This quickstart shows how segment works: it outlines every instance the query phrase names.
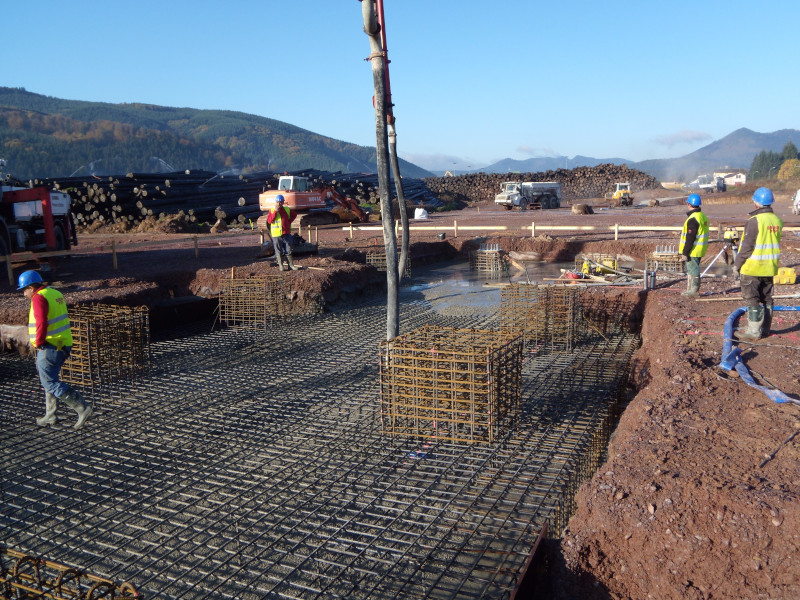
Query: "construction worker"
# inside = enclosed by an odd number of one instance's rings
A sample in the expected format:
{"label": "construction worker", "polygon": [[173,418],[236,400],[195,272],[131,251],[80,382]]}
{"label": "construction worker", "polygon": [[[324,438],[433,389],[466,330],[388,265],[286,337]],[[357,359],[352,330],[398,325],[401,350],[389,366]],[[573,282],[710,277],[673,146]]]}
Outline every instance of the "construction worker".
{"label": "construction worker", "polygon": [[46,395],[46,412],[44,416],[35,420],[39,426],[55,425],[57,421],[58,402],[62,401],[79,415],[73,428],[80,429],[93,410],[79,392],[60,380],[60,369],[70,354],[73,341],[66,303],[63,296],[59,291],[44,284],[41,275],[36,271],[30,270],[22,273],[18,279],[18,288],[31,302],[28,321],[29,336],[31,344],[36,351],[36,361],[38,374]]}
{"label": "construction worker", "polygon": [[707,217],[701,210],[701,197],[697,194],[690,194],[686,201],[691,208],[687,214],[687,218],[683,226],[680,242],[679,251],[682,261],[686,263],[687,279],[687,290],[681,293],[685,296],[695,297],[699,296],[700,278],[700,260],[707,253],[709,238],[709,222]]}
{"label": "construction worker", "polygon": [[269,212],[267,216],[267,221],[270,226],[270,234],[272,238],[275,251],[276,264],[281,271],[285,270],[283,263],[284,255],[287,262],[287,269],[295,270],[299,269],[293,263],[292,256],[291,223],[295,220],[297,213],[293,210],[285,208],[284,204],[285,200],[284,195],[280,194],[276,196],[276,205]]}
{"label": "construction worker", "polygon": [[781,219],[773,212],[774,195],[771,189],[763,187],[756,189],[752,198],[756,208],[750,214],[733,268],[735,276],[740,275],[742,295],[746,305],[748,323],[746,331],[738,334],[738,338],[753,341],[768,336],[771,325],[773,309],[773,278],[777,274],[783,223]]}

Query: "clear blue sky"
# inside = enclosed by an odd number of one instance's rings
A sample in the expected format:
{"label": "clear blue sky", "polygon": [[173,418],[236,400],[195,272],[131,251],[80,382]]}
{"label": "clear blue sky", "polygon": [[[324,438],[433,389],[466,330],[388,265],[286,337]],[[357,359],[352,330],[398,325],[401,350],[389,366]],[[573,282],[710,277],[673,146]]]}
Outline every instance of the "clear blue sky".
{"label": "clear blue sky", "polygon": [[[481,167],[503,158],[586,155],[598,158],[620,157],[636,161],[685,155],[743,126],[761,132],[800,127],[799,2],[795,0],[742,1],[680,0],[669,2],[626,1],[446,0],[384,0],[399,155],[429,169]],[[158,105],[242,111],[284,121],[329,137],[363,145],[375,145],[372,75],[365,57],[370,53],[358,0],[215,0],[63,1],[4,2],[2,85],[72,100],[149,103]]]}

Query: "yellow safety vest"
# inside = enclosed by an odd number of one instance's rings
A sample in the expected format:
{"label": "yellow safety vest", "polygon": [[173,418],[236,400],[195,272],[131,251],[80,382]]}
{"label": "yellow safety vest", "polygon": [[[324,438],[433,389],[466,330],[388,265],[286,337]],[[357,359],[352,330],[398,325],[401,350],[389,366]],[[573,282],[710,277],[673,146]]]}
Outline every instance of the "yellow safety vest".
{"label": "yellow safety vest", "polygon": [[679,253],[683,254],[686,240],[687,228],[689,220],[694,218],[698,223],[698,230],[693,247],[690,253],[689,257],[704,257],[707,251],[709,239],[709,221],[706,215],[701,212],[697,212],[691,214],[684,224],[680,240]]}
{"label": "yellow safety vest", "polygon": [[[66,303],[61,293],[56,289],[44,287],[35,293],[44,296],[48,303],[47,325],[46,342],[58,347],[72,346],[73,342]],[[36,338],[36,325],[33,306],[33,302],[31,302],[28,327],[31,344],[35,344]]]}
{"label": "yellow safety vest", "polygon": [[[783,222],[778,216],[771,212],[766,212],[752,216],[758,220],[758,233],[752,255],[745,261],[740,270],[741,274],[757,277],[774,277],[778,271],[778,261],[780,254],[780,245]],[[744,238],[741,244],[744,245]]]}
{"label": "yellow safety vest", "polygon": [[282,221],[284,217],[284,212],[287,220],[290,218],[290,214],[289,210],[284,207],[282,212],[276,208],[276,216],[274,221],[272,222],[270,230],[271,235],[273,238],[280,237],[283,233],[283,225]]}

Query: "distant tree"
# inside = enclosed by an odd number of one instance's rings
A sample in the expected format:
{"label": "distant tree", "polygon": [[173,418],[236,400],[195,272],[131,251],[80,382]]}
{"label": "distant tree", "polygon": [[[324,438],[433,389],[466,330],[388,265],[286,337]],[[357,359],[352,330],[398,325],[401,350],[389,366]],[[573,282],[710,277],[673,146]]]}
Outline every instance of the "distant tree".
{"label": "distant tree", "polygon": [[777,178],[781,180],[800,179],[800,159],[793,159],[785,160],[781,166],[778,172]]}
{"label": "distant tree", "polygon": [[755,156],[751,165],[748,175],[748,179],[752,180],[765,179],[770,177],[777,173],[783,161],[782,155],[772,151],[763,150]]}
{"label": "distant tree", "polygon": [[800,154],[798,153],[798,149],[793,142],[789,141],[784,147],[781,153],[783,160],[791,160],[800,158]]}

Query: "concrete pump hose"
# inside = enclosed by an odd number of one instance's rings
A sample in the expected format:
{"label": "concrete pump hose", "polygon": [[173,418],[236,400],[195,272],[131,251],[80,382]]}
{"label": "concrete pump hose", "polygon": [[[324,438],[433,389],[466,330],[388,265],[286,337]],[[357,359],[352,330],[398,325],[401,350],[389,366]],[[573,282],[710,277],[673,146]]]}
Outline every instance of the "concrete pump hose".
{"label": "concrete pump hose", "polygon": [[[791,398],[779,390],[757,384],[740,358],[741,352],[740,347],[732,348],[733,339],[733,328],[736,321],[741,315],[747,313],[747,307],[740,307],[733,311],[726,320],[723,334],[724,338],[722,356],[720,368],[729,371],[735,369],[742,379],[752,387],[762,392],[771,400],[776,403],[790,402],[800,404],[797,400]],[[800,311],[800,306],[774,306],[772,311]]]}

